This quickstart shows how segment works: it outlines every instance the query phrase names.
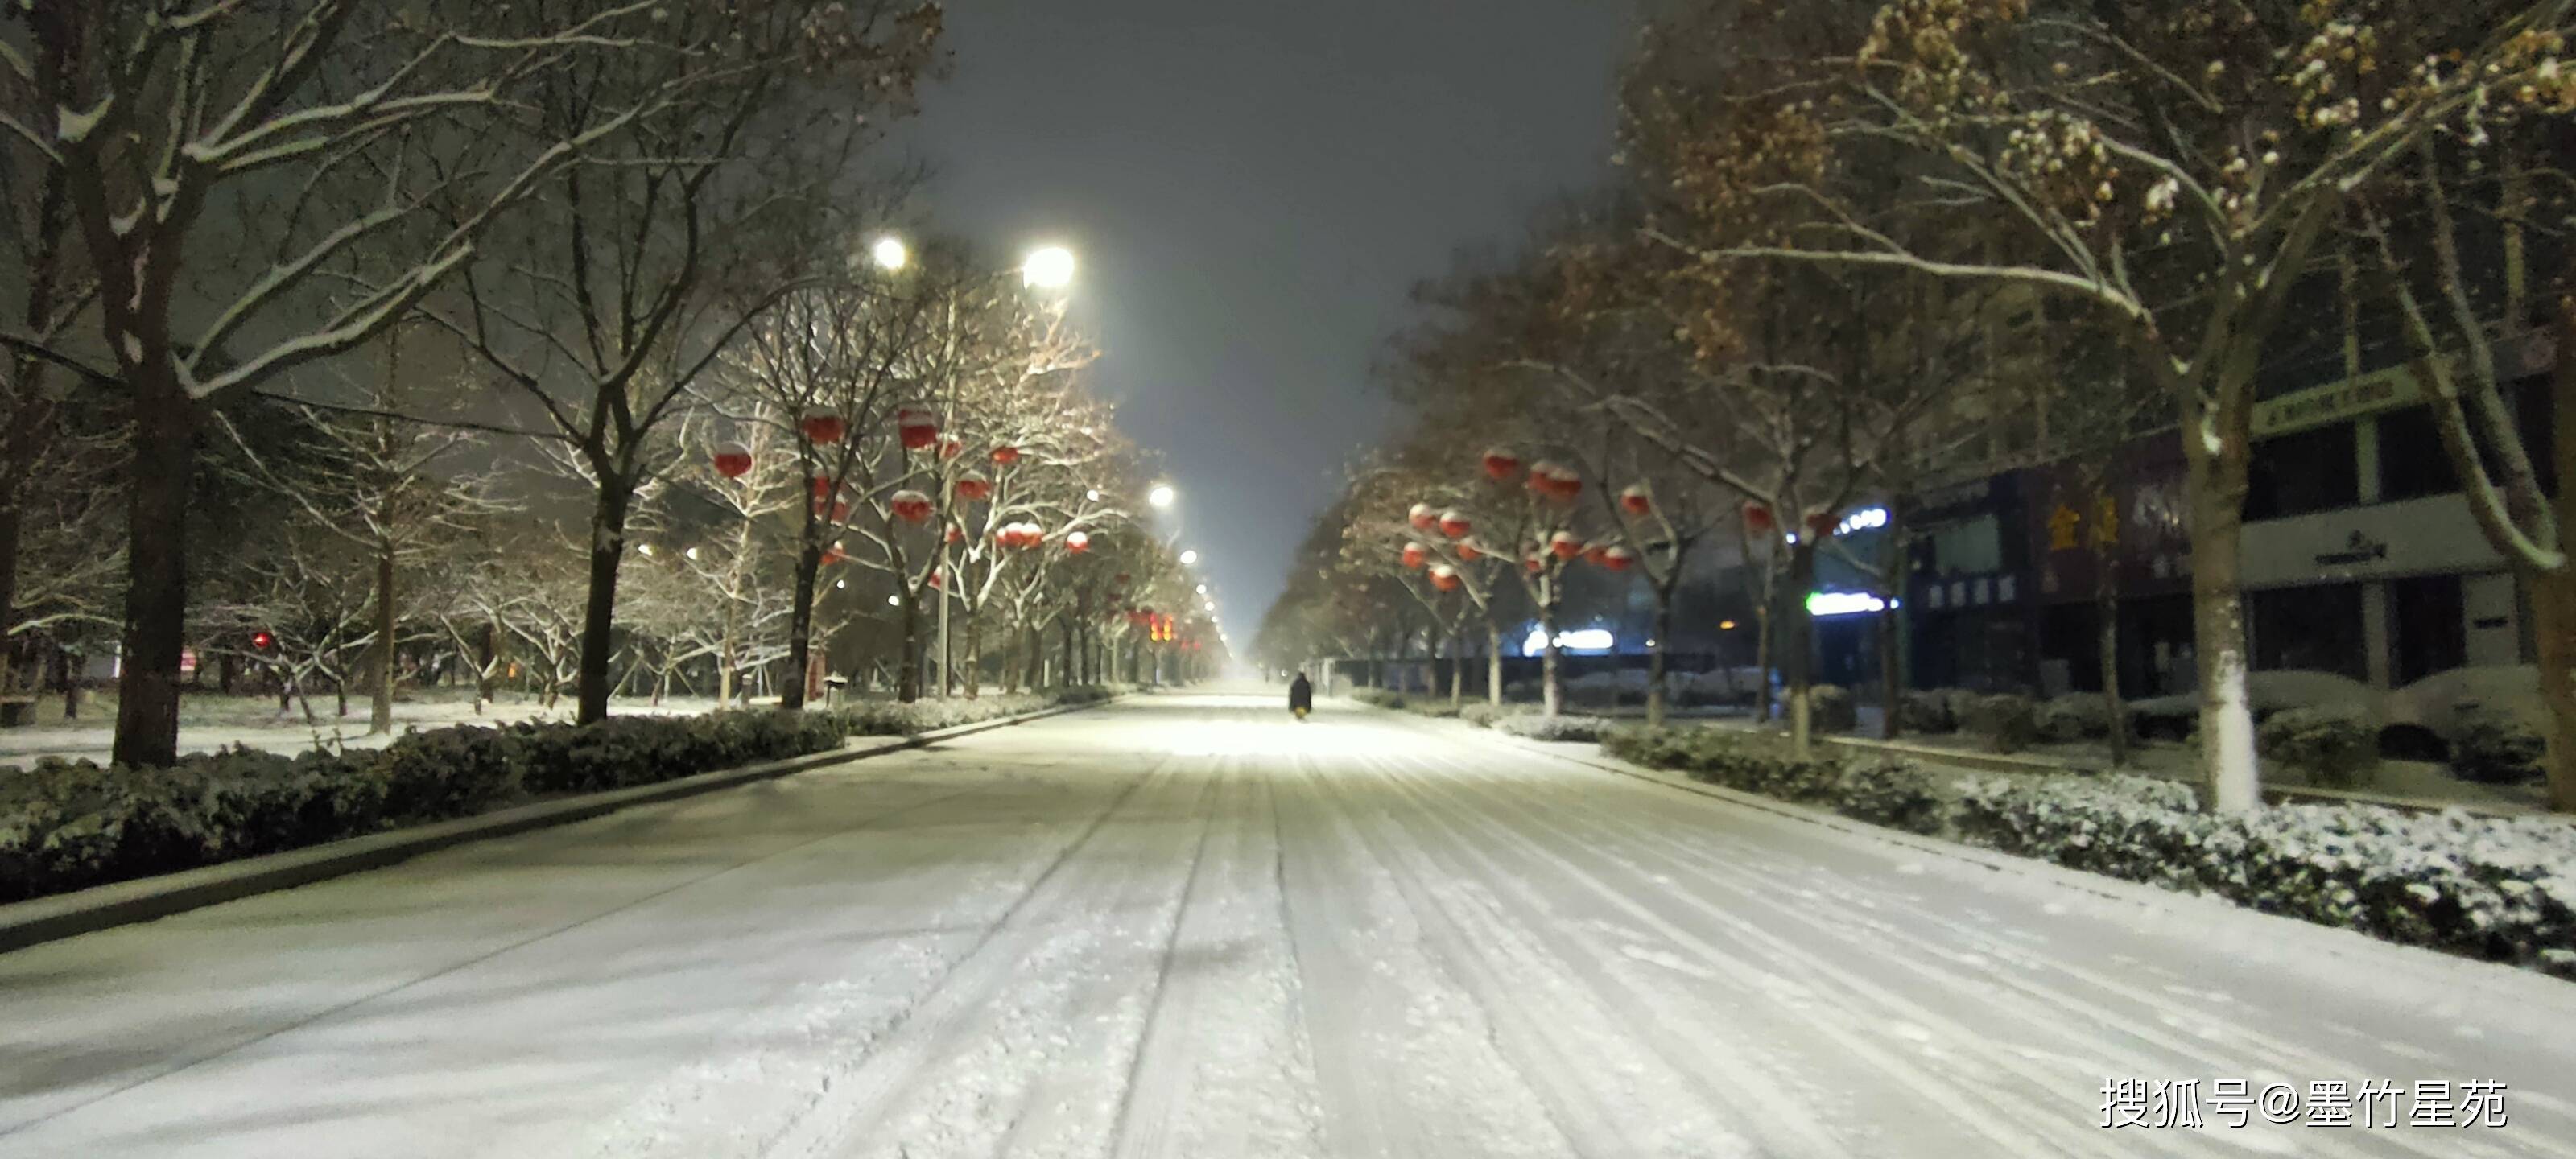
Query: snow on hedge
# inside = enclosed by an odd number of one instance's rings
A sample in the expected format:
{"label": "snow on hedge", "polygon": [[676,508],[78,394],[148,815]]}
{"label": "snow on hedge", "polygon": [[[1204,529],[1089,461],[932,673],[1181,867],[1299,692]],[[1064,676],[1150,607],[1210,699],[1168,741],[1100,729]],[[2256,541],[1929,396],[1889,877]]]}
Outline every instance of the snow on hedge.
{"label": "snow on hedge", "polygon": [[1638,763],[1681,770],[1700,780],[1828,809],[1861,819],[2180,891],[2217,896],[2257,910],[2355,930],[2391,941],[2528,966],[2576,979],[2576,825],[2557,817],[2492,818],[2452,811],[2423,815],[2363,805],[2283,805],[2241,815],[2200,813],[2188,785],[2136,777],[1946,776],[1904,759],[1882,756],[1797,758],[1773,737],[1706,728],[1617,731],[1604,741],[1608,752]]}

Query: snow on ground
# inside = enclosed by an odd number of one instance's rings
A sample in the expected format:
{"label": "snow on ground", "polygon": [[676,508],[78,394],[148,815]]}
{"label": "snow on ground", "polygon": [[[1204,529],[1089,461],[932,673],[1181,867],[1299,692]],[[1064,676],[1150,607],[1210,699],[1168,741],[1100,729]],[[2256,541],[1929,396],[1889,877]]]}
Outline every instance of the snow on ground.
{"label": "snow on ground", "polygon": [[[428,856],[397,867],[0,956],[0,1155],[1055,1156],[1572,1156],[2559,1155],[2576,1153],[2576,1110],[2560,1092],[2576,1065],[2576,987],[2372,943],[2309,958],[2264,918],[2199,923],[2033,873],[1992,869],[1586,768],[1452,726],[1331,705],[1301,726],[1264,698],[1166,694],[777,781]],[[2101,1131],[2105,1080],[2161,1080],[2498,1080],[2508,1084],[2506,1128],[2273,1127]]]}

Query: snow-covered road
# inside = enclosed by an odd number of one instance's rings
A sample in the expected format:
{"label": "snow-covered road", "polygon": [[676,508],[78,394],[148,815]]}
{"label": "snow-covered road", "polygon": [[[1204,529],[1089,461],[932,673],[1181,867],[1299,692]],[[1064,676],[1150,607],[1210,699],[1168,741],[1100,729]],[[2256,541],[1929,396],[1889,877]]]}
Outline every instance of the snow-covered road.
{"label": "snow-covered road", "polygon": [[[2576,1155],[2576,986],[2189,904],[2147,905],[2040,871],[2008,872],[1581,766],[1449,725],[1344,707],[1295,725],[1267,698],[1165,695],[573,826],[461,848],[371,873],[0,956],[0,1156],[500,1156],[1585,1156]],[[2504,1082],[2505,1127],[2228,1126],[2210,1099],[2218,1082],[2350,1082]],[[2199,1079],[2201,1128],[2102,1130],[2105,1084]]]}

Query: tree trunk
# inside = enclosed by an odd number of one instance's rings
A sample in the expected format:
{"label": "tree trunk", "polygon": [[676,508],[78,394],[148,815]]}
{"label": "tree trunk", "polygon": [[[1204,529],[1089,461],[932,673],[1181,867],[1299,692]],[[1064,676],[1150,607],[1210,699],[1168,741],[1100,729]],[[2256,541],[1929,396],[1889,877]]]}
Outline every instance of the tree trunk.
{"label": "tree trunk", "polygon": [[18,687],[15,662],[19,642],[9,631],[15,620],[14,598],[18,579],[22,509],[15,495],[0,497],[0,694],[13,693]]}
{"label": "tree trunk", "polygon": [[392,732],[395,640],[396,636],[395,589],[396,577],[394,553],[390,545],[380,544],[376,564],[375,618],[376,645],[371,656],[372,696],[370,734],[388,734]]}
{"label": "tree trunk", "polygon": [[1803,594],[1813,589],[1815,548],[1812,535],[1791,548],[1790,587],[1793,597],[1789,623],[1789,719],[1793,752],[1802,759],[1813,756],[1812,683],[1812,617],[1806,607]]}
{"label": "tree trunk", "polygon": [[1558,607],[1552,582],[1540,607],[1540,628],[1545,637],[1542,666],[1542,687],[1543,715],[1553,718],[1562,714],[1562,691],[1559,679],[1560,655],[1556,622]]}
{"label": "tree trunk", "polygon": [[[2576,813],[2576,564],[2567,564],[2549,573],[2525,572],[2534,610],[2540,690],[2550,717],[2545,761],[2552,809]],[[2562,551],[2576,535],[2576,289],[2556,303],[2556,352],[2553,380],[2555,406],[2551,452],[2558,482],[2553,502]]]}
{"label": "tree trunk", "polygon": [[908,590],[901,593],[902,643],[902,667],[898,677],[897,699],[903,703],[917,702],[922,695],[923,643],[921,636],[921,620],[918,604],[912,593]]}
{"label": "tree trunk", "polygon": [[807,672],[811,650],[812,622],[818,575],[823,548],[810,534],[803,537],[795,569],[788,664],[791,671],[798,674],[797,678],[786,683],[781,692],[781,707],[792,710],[803,708],[806,697],[806,681],[803,674]]}
{"label": "tree trunk", "polygon": [[1766,725],[1772,718],[1775,706],[1772,679],[1773,657],[1772,619],[1766,603],[1764,607],[1756,612],[1756,658],[1757,678],[1756,719]]}
{"label": "tree trunk", "polygon": [[111,760],[133,767],[167,767],[177,759],[180,679],[187,601],[185,554],[188,504],[192,490],[196,431],[203,417],[200,407],[172,378],[175,372],[164,367],[131,384],[133,456],[129,473],[128,583],[118,710]]}
{"label": "tree trunk", "polygon": [[2213,811],[2234,812],[2258,809],[2261,803],[2253,721],[2248,692],[2249,661],[2240,583],[2242,507],[2247,487],[2247,448],[2232,440],[2210,448],[2201,433],[2186,427],[2182,437],[2188,453],[2196,660],[2201,692],[2202,806]]}
{"label": "tree trunk", "polygon": [[1880,697],[1882,712],[1881,739],[1897,739],[1902,731],[1898,708],[1904,685],[1900,652],[1899,596],[1884,596],[1886,605],[1875,618],[1875,634],[1880,664]]}
{"label": "tree trunk", "polygon": [[577,700],[576,723],[592,723],[607,717],[612,684],[610,670],[613,655],[615,606],[626,524],[632,507],[632,485],[615,471],[600,470],[590,547],[587,597],[577,664]]}
{"label": "tree trunk", "polygon": [[1646,718],[1648,728],[1661,728],[1665,722],[1668,700],[1668,653],[1673,629],[1673,589],[1667,585],[1658,585],[1655,589],[1657,603],[1654,621],[1654,635],[1649,647],[1649,680],[1647,693]]}
{"label": "tree trunk", "polygon": [[1064,652],[1063,683],[1065,687],[1072,687],[1079,683],[1079,676],[1077,670],[1077,630],[1073,621],[1068,619],[1063,621],[1061,634]]}
{"label": "tree trunk", "polygon": [[1489,704],[1498,708],[1503,703],[1503,662],[1499,624],[1489,617],[1487,623],[1486,645],[1487,649],[1487,698]]}
{"label": "tree trunk", "polygon": [[2125,766],[2129,760],[2130,726],[2121,687],[2118,636],[2119,594],[2113,560],[2106,553],[2097,558],[2096,609],[2102,684],[2109,726],[2108,743],[2111,764],[2115,767]]}
{"label": "tree trunk", "polygon": [[1453,628],[1448,637],[1450,660],[1450,693],[1451,707],[1455,709],[1463,707],[1465,658],[1463,654],[1463,635]]}

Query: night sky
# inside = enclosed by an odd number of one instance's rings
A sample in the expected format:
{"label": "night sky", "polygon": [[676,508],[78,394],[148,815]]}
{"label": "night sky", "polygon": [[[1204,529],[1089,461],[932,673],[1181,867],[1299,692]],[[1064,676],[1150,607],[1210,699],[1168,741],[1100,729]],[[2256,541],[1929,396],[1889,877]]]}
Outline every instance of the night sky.
{"label": "night sky", "polygon": [[1092,388],[1121,404],[1123,428],[1160,456],[1180,493],[1183,542],[1200,550],[1227,629],[1243,645],[1279,588],[1289,555],[1311,516],[1333,493],[1338,466],[1392,422],[1396,411],[1369,378],[1383,339],[1403,321],[1410,284],[1441,271],[1459,246],[1514,243],[1528,214],[1562,191],[1595,185],[1608,173],[1615,69],[1632,36],[1633,6],[1613,0],[954,0],[947,14],[955,74],[925,93],[922,114],[901,139],[934,168],[928,209],[939,224],[1002,254],[1058,240],[1081,256],[1074,315],[1107,352],[1092,374]]}

